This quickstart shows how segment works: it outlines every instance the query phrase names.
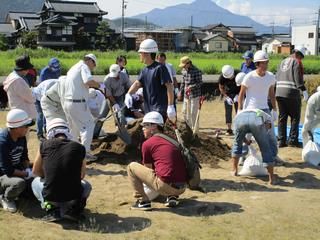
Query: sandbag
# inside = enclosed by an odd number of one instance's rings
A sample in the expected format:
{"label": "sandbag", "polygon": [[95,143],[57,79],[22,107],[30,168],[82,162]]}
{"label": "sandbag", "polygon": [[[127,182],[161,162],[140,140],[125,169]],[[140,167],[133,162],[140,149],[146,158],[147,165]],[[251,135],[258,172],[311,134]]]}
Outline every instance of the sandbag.
{"label": "sandbag", "polygon": [[251,145],[249,147],[249,155],[245,160],[245,161],[241,170],[238,174],[242,176],[264,176],[268,175],[268,173],[265,167],[263,166],[262,159],[257,153],[256,149]]}
{"label": "sandbag", "polygon": [[157,198],[160,194],[156,191],[153,189],[149,187],[145,184],[143,182],[144,191],[148,197],[149,200],[151,201]]}
{"label": "sandbag", "polygon": [[302,151],[302,158],[304,161],[309,163],[315,166],[319,166],[320,164],[320,148],[318,144],[310,140],[309,140],[305,146]]}

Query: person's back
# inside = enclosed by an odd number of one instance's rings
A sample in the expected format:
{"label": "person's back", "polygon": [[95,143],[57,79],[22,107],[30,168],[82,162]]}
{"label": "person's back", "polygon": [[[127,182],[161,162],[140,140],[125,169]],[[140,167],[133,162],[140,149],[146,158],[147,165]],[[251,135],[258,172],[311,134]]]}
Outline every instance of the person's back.
{"label": "person's back", "polygon": [[130,88],[131,84],[131,83],[128,77],[125,73],[121,72],[119,72],[119,79],[117,79],[108,75],[106,77],[104,81],[104,83],[106,87],[106,95],[109,96],[117,97],[124,96],[128,89]]}

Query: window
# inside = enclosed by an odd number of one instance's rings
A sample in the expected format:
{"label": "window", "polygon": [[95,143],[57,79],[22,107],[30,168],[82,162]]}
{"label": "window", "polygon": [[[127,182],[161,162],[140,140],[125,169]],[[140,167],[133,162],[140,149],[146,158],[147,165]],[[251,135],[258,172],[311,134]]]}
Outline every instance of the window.
{"label": "window", "polygon": [[95,17],[84,17],[84,23],[97,23],[98,21],[99,20]]}
{"label": "window", "polygon": [[52,34],[55,36],[62,36],[62,28],[52,28]]}
{"label": "window", "polygon": [[215,43],[215,47],[216,49],[220,48],[221,50],[222,46],[222,43],[221,42],[217,42]]}
{"label": "window", "polygon": [[74,16],[77,17],[81,17],[84,16],[80,13],[74,13]]}
{"label": "window", "polygon": [[62,34],[65,35],[72,35],[72,26],[65,26],[62,30]]}
{"label": "window", "polygon": [[49,35],[53,34],[52,33],[51,27],[47,26],[47,34]]}
{"label": "window", "polygon": [[308,33],[308,38],[314,38],[314,33],[312,32],[310,33]]}

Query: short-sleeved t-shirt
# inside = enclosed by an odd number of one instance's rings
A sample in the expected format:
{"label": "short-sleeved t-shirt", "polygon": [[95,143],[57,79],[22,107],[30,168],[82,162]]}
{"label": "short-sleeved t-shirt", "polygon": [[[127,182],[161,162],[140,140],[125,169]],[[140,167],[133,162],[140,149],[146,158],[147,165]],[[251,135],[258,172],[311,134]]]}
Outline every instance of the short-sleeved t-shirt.
{"label": "short-sleeved t-shirt", "polygon": [[141,71],[139,76],[137,80],[141,83],[143,87],[143,92],[144,102],[145,114],[152,111],[156,111],[160,113],[166,113],[167,108],[168,104],[167,89],[165,85],[167,83],[172,83],[171,78],[167,69],[166,66],[161,64],[157,62],[153,62],[152,64],[146,67]]}
{"label": "short-sleeved t-shirt", "polygon": [[269,90],[272,85],[275,85],[276,80],[274,75],[270,72],[267,71],[265,75],[261,77],[261,76],[258,75],[256,71],[252,71],[246,75],[242,83],[247,89],[246,94],[246,99],[244,109],[267,109],[269,108],[268,103],[268,96]]}
{"label": "short-sleeved t-shirt", "polygon": [[56,202],[63,202],[81,198],[83,190],[81,183],[81,169],[83,160],[86,152],[84,146],[79,143],[65,139],[51,139],[41,143],[40,148],[40,153],[43,161],[44,177],[44,183],[43,196],[45,200]]}
{"label": "short-sleeved t-shirt", "polygon": [[143,164],[152,164],[154,170],[156,174],[163,182],[168,183],[185,183],[187,178],[185,162],[179,149],[171,143],[164,139],[158,136],[153,136],[148,139],[143,143],[142,148],[142,160]]}
{"label": "short-sleeved t-shirt", "polygon": [[85,85],[88,81],[93,80],[90,69],[89,68],[84,62],[85,61],[79,61],[78,63],[71,67],[67,74],[65,81],[63,82],[64,88],[64,98],[68,99],[72,99],[76,100],[83,99],[87,100],[88,98],[88,87]]}
{"label": "short-sleeved t-shirt", "polygon": [[235,70],[234,75],[232,78],[226,78],[221,74],[219,78],[219,84],[223,85],[227,96],[232,95],[234,95],[239,94],[240,90],[240,86],[237,86],[235,80],[235,76],[240,72]]}

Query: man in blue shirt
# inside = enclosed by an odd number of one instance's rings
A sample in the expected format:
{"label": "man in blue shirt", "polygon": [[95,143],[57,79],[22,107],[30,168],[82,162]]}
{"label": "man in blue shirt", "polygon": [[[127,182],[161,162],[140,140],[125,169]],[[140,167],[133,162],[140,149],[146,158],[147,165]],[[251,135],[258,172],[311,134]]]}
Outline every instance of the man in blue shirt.
{"label": "man in blue shirt", "polygon": [[245,60],[246,61],[241,64],[240,71],[246,73],[246,74],[256,69],[255,64],[253,62],[253,53],[250,51],[246,51],[242,57],[245,59]]}
{"label": "man in blue shirt", "polygon": [[20,109],[11,109],[7,116],[7,128],[1,130],[0,133],[0,198],[3,209],[13,213],[17,211],[16,205],[14,201],[25,189],[27,184],[27,180],[33,177],[32,171],[30,167],[30,162],[28,157],[28,153],[26,136],[28,129],[33,123],[32,119],[28,117],[28,114],[24,111]]}
{"label": "man in blue shirt", "polygon": [[60,63],[58,59],[56,58],[51,58],[47,66],[41,70],[40,75],[40,82],[44,81],[48,79],[57,79],[61,76],[61,72]]}

